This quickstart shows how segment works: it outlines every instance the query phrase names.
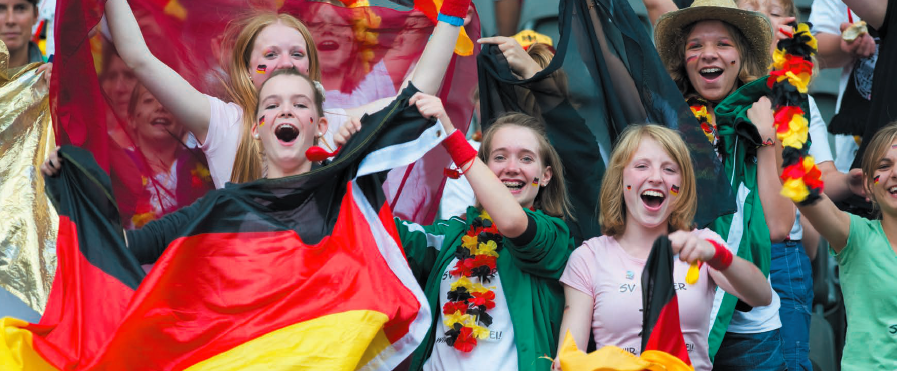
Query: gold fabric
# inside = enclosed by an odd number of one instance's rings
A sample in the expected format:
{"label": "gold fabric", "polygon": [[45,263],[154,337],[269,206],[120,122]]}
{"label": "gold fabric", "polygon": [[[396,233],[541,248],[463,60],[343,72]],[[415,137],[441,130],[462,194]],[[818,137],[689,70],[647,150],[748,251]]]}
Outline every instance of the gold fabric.
{"label": "gold fabric", "polygon": [[44,181],[39,169],[41,163],[55,147],[55,143],[48,101],[48,87],[42,75],[35,72],[42,63],[33,63],[17,68],[8,69],[8,50],[0,40],[0,286],[19,298],[32,309],[42,314],[46,305],[56,267],[56,256],[55,245],[58,226],[58,217],[44,190]]}
{"label": "gold fabric", "polygon": [[636,356],[625,350],[614,346],[606,346],[587,354],[577,348],[572,335],[568,329],[565,335],[563,343],[558,355],[561,371],[694,371],[693,367],[689,366],[679,359],[667,353],[650,350],[642,353],[641,357]]}

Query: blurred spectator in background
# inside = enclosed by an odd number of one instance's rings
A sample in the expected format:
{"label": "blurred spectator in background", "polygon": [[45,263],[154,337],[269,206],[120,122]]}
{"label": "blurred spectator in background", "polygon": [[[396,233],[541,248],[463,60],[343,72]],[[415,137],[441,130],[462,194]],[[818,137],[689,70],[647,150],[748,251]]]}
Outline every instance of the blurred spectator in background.
{"label": "blurred spectator in background", "polygon": [[39,46],[31,41],[31,32],[38,19],[37,0],[0,0],[0,38],[6,45],[9,52],[9,68],[19,67],[34,62],[44,62]]}

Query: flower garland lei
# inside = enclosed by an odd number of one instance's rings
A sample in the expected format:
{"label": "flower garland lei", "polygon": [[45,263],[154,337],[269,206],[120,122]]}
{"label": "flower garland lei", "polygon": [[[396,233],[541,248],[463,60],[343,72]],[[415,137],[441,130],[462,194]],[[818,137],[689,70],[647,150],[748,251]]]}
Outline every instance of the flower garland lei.
{"label": "flower garland lei", "polygon": [[783,144],[783,170],[781,176],[783,183],[781,194],[802,205],[812,204],[819,199],[824,185],[820,178],[821,174],[809,152],[807,113],[800,108],[801,103],[807,101],[808,88],[813,72],[812,56],[817,52],[817,42],[810,32],[809,27],[805,22],[796,26],[792,25],[793,32],[787,38],[779,41],[773,56],[773,70],[767,80],[767,84],[772,90],[772,101],[774,108],[774,122],[778,139]]}
{"label": "flower garland lei", "polygon": [[[443,307],[443,313],[447,316],[443,322],[449,329],[445,334],[445,343],[465,353],[470,352],[477,344],[477,338],[487,338],[490,332],[487,327],[492,324],[492,318],[486,311],[495,307],[495,293],[482,283],[489,283],[496,273],[497,250],[502,242],[502,237],[487,212],[483,211],[471,224],[470,228],[462,238],[462,246],[457,249],[454,256],[459,260],[449,274],[459,278],[450,287],[447,297],[448,301]],[[479,283],[471,281],[471,277],[479,278]]]}

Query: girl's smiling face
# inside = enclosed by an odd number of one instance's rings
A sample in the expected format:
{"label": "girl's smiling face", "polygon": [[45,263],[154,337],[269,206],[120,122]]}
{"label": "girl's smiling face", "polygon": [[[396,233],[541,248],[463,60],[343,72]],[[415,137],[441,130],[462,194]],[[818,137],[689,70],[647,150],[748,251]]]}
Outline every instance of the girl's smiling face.
{"label": "girl's smiling face", "polygon": [[317,110],[315,89],[307,79],[301,76],[285,74],[274,77],[262,86],[259,96],[257,119],[251,134],[261,141],[268,167],[268,177],[272,178],[299,174],[308,171],[312,164],[305,158],[305,152],[313,145],[317,133],[322,133],[327,130],[327,123]]}
{"label": "girl's smiling face", "polygon": [[487,165],[510,191],[521,206],[525,208],[531,208],[541,187],[548,184],[552,176],[552,171],[550,167],[544,166],[540,153],[539,141],[534,132],[527,128],[514,125],[507,125],[497,130],[493,137],[487,159]]}
{"label": "girl's smiling face", "polygon": [[649,137],[645,137],[640,140],[639,146],[628,163],[623,170],[623,184],[624,200],[626,207],[626,223],[636,223],[646,228],[654,228],[667,225],[672,211],[673,197],[678,197],[679,188],[682,184],[682,177],[678,164],[663,148],[658,142]]}
{"label": "girl's smiling face", "polygon": [[305,39],[297,29],[285,25],[279,21],[262,29],[257,35],[252,47],[248,69],[249,76],[256,89],[260,89],[271,73],[280,69],[294,68],[304,75],[308,75],[310,62],[307,53],[307,44]]}
{"label": "girl's smiling face", "polygon": [[742,60],[732,36],[722,21],[702,21],[695,24],[686,40],[684,53],[686,74],[692,85],[700,96],[710,101],[715,102],[721,101],[735,89],[741,67]]}

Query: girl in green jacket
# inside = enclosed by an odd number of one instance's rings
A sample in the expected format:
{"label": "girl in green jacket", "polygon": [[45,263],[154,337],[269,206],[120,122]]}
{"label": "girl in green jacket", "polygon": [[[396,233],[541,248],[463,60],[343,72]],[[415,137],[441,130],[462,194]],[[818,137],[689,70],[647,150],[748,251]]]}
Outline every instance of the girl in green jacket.
{"label": "girl in green jacket", "polygon": [[413,356],[411,370],[460,370],[488,368],[492,370],[549,370],[551,362],[545,356],[552,356],[557,348],[556,341],[563,309],[563,292],[558,281],[573,247],[573,241],[562,217],[568,214],[569,204],[566,198],[562,165],[558,155],[547,139],[543,123],[530,116],[515,112],[499,118],[487,129],[478,157],[460,132],[454,130],[439,100],[434,97],[420,94],[410,100],[426,116],[439,118],[451,134],[444,144],[461,174],[468,180],[476,196],[478,205],[468,207],[466,215],[424,226],[397,219],[397,225],[409,264],[425,291],[432,311],[432,325],[425,339]]}

